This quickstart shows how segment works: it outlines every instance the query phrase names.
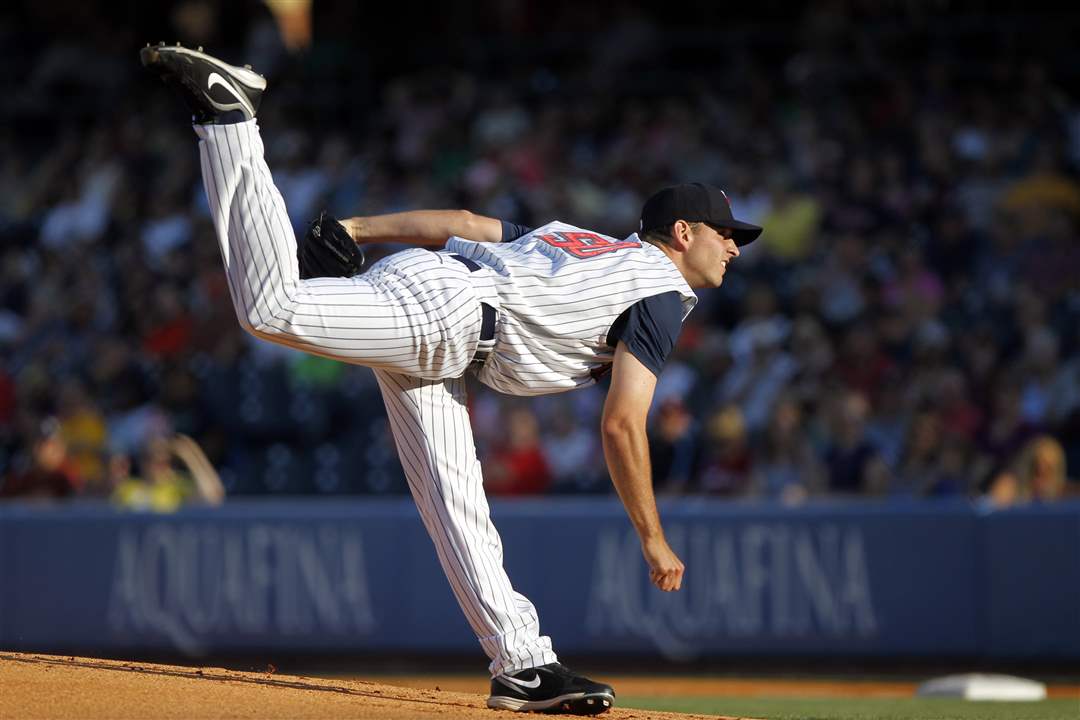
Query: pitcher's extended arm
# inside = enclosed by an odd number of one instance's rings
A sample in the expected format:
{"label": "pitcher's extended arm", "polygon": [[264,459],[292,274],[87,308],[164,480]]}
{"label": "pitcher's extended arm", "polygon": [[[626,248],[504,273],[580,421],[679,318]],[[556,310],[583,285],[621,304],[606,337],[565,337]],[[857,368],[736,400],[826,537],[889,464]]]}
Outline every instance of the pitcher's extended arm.
{"label": "pitcher's extended arm", "polygon": [[356,243],[396,242],[422,246],[442,246],[451,235],[478,242],[500,242],[502,238],[502,226],[499,220],[478,215],[466,210],[418,210],[399,213],[371,216],[359,216],[341,220],[342,224]]}
{"label": "pitcher's extended arm", "polygon": [[647,413],[654,394],[656,378],[628,349],[624,342],[619,340],[614,358],[611,382],[602,417],[603,448],[613,483],[641,542],[643,554],[650,569],[650,580],[662,591],[679,591],[685,569],[683,563],[666,542],[654,496],[646,428]]}

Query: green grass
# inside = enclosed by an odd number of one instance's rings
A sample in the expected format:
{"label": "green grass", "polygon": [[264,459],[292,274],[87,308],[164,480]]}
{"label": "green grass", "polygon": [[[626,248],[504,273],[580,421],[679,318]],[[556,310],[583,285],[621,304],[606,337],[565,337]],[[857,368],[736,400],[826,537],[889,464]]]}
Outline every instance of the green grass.
{"label": "green grass", "polygon": [[764,720],[1080,720],[1080,701],[1073,699],[1059,699],[1036,702],[980,702],[946,699],[921,699],[753,698],[712,697],[690,698],[651,697],[619,697],[617,703],[618,707],[753,718]]}

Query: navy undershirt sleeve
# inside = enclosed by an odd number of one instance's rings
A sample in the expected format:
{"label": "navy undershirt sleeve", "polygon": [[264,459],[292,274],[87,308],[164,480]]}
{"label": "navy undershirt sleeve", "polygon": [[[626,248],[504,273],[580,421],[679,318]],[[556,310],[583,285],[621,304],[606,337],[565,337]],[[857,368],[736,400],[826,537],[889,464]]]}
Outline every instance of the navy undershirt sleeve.
{"label": "navy undershirt sleeve", "polygon": [[502,229],[502,242],[511,242],[531,232],[532,228],[522,225],[511,223],[501,219]]}
{"label": "navy undershirt sleeve", "polygon": [[628,349],[641,363],[658,376],[667,358],[673,349],[681,330],[684,313],[679,293],[673,291],[646,298],[634,304],[620,315],[608,333],[607,344],[614,348],[620,340],[626,344]]}

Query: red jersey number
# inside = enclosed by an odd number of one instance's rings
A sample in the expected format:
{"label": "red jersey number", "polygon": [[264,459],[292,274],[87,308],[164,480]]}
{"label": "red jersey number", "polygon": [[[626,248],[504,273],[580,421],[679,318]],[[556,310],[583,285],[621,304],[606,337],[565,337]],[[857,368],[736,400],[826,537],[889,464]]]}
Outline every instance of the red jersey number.
{"label": "red jersey number", "polygon": [[585,259],[629,248],[636,248],[641,247],[641,243],[637,241],[613,241],[590,232],[580,231],[567,232],[559,231],[549,234],[540,235],[539,239],[578,258]]}

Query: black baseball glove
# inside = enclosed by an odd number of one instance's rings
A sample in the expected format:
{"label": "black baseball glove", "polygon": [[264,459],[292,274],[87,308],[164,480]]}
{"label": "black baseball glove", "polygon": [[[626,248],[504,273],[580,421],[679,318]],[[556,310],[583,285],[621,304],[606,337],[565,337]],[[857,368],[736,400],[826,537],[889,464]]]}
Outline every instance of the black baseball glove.
{"label": "black baseball glove", "polygon": [[322,211],[317,219],[311,223],[305,236],[298,242],[297,250],[300,278],[305,279],[324,277],[350,277],[359,273],[364,263],[364,254],[349,235],[344,226],[326,211]]}

